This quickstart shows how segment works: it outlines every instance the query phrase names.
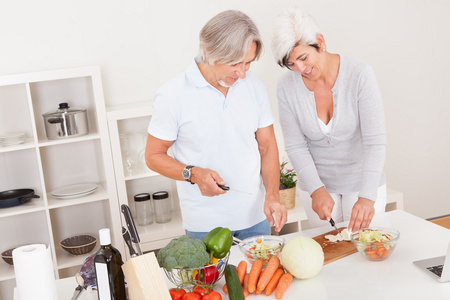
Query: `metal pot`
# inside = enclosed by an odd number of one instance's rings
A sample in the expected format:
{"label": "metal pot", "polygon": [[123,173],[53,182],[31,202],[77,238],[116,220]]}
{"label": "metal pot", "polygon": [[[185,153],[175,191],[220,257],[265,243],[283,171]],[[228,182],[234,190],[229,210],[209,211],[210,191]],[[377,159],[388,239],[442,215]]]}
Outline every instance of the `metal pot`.
{"label": "metal pot", "polygon": [[88,126],[86,108],[79,108],[69,107],[68,103],[60,103],[58,109],[54,112],[50,112],[43,115],[45,126],[46,134],[49,139],[59,139],[75,137],[84,135],[88,134]]}
{"label": "metal pot", "polygon": [[17,189],[13,190],[9,190],[0,192],[0,208],[6,208],[15,206],[23,204],[28,202],[33,198],[41,198],[39,197],[41,196],[33,194],[35,193],[33,189]]}

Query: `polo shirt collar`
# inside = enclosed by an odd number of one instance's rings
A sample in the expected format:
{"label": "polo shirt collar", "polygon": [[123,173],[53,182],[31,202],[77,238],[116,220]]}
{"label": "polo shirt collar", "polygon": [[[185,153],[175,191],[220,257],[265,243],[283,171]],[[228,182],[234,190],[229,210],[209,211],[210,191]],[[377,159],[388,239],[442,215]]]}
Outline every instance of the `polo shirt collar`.
{"label": "polo shirt collar", "polygon": [[[197,87],[201,87],[212,86],[203,76],[198,67],[197,63],[201,61],[201,58],[198,56],[194,58],[193,62],[190,67],[186,70],[186,75],[189,80]],[[239,78],[235,85],[233,87],[237,85],[240,82],[241,78]]]}

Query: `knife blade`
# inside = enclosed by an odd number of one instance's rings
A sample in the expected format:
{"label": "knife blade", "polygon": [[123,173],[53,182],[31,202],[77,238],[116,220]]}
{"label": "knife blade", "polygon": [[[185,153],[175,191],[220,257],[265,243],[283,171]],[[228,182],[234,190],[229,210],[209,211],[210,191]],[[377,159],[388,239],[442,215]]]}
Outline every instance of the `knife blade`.
{"label": "knife blade", "polygon": [[71,299],[72,300],[73,300],[77,299],[81,292],[82,292],[83,288],[82,286],[78,285],[75,289],[75,290]]}
{"label": "knife blade", "polygon": [[220,188],[227,191],[232,191],[246,194],[251,195],[252,195],[251,193],[238,190],[233,189],[232,190],[229,186],[217,184],[219,188]]}
{"label": "knife blade", "polygon": [[333,226],[340,236],[343,238],[343,237],[338,229],[335,224],[335,222],[331,217],[329,221],[331,225],[332,226]]}
{"label": "knife blade", "polygon": [[125,218],[126,223],[132,242],[136,244],[137,251],[137,255],[142,255],[142,252],[139,244],[140,240],[134,221],[132,217],[130,209],[128,205],[124,204],[121,205],[121,210]]}
{"label": "knife blade", "polygon": [[130,235],[128,231],[125,227],[122,227],[122,235],[129,249],[130,256],[133,257],[137,256],[137,254],[133,247],[133,246]]}

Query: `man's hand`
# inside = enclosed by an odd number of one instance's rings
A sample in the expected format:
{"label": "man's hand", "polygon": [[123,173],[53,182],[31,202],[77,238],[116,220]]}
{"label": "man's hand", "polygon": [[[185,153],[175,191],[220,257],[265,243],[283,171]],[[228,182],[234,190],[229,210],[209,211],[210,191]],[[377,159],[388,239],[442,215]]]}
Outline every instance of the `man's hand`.
{"label": "man's hand", "polygon": [[[271,226],[275,226],[275,231],[280,232],[287,220],[287,210],[285,206],[276,197],[271,197],[266,195],[266,199],[264,203],[264,212]],[[274,217],[275,214],[275,219]]]}
{"label": "man's hand", "polygon": [[348,229],[352,232],[358,231],[360,229],[369,227],[370,224],[375,213],[374,205],[374,201],[364,198],[359,198],[357,202],[354,205],[352,210],[351,217],[349,223]]}
{"label": "man's hand", "polygon": [[207,196],[211,197],[220,195],[226,193],[226,191],[220,188],[219,188],[217,184],[225,185],[226,183],[218,174],[217,172],[212,170],[198,167],[193,167],[191,170],[192,173],[191,178],[191,182],[197,184],[203,196]]}

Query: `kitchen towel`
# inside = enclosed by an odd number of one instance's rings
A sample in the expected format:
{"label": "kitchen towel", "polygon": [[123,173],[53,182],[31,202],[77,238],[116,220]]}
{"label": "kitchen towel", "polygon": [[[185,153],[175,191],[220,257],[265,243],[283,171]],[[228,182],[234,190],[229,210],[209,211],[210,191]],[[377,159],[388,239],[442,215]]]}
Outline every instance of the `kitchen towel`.
{"label": "kitchen towel", "polygon": [[42,244],[33,244],[15,248],[12,253],[13,257],[17,289],[18,295],[20,300],[57,300],[56,286],[51,255],[50,248]]}

